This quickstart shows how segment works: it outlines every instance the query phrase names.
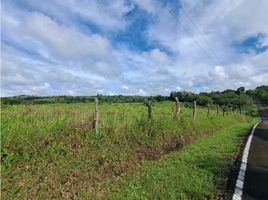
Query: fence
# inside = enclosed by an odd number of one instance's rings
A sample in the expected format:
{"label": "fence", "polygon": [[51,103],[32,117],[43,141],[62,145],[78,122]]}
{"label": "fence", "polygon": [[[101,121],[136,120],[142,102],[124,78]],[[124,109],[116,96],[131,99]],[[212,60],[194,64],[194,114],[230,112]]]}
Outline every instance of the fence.
{"label": "fence", "polygon": [[[216,105],[216,113],[217,117],[220,113],[220,109],[222,111],[222,115],[224,116],[229,115],[236,112],[241,114],[241,109],[237,110],[235,108],[227,106],[222,106]],[[93,125],[96,133],[100,132],[99,131],[99,125],[100,115],[99,106],[99,102],[98,98],[95,98],[95,103],[94,116]],[[149,120],[153,120],[153,103],[151,100],[147,100],[145,104],[147,108],[148,121]],[[174,99],[175,101],[175,106],[174,119],[178,119],[180,114],[181,108],[179,100],[176,96]],[[198,118],[197,106],[196,101],[193,101],[192,106],[192,119],[195,120]],[[207,111],[207,117],[211,119],[212,119],[212,113],[211,106],[209,103],[206,105]]]}

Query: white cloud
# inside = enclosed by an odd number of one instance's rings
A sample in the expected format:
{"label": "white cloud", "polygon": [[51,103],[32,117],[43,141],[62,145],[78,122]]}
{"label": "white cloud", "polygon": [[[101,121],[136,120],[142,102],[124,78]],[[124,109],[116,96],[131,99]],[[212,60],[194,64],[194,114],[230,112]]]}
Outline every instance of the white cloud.
{"label": "white cloud", "polygon": [[38,13],[30,13],[25,19],[22,25],[22,31],[25,35],[37,40],[48,46],[50,51],[52,55],[56,55],[64,59],[77,59],[87,57],[95,56],[100,57],[104,57],[107,55],[109,48],[109,41],[101,36],[96,34],[89,35],[85,35],[79,32],[74,29],[63,26],[58,24],[45,15]]}
{"label": "white cloud", "polygon": [[146,93],[143,89],[139,89],[138,91],[138,95],[144,96],[148,95],[147,92]]}
{"label": "white cloud", "polygon": [[257,73],[253,66],[245,65],[241,64],[239,65],[235,65],[231,67],[230,66],[229,72],[231,75],[231,76],[241,80],[247,79],[256,75],[257,75]]}
{"label": "white cloud", "polygon": [[123,89],[128,91],[129,89],[129,87],[125,85],[123,85],[122,88]]}
{"label": "white cloud", "polygon": [[167,54],[164,52],[158,49],[154,49],[150,51],[149,54],[149,59],[150,59],[156,64],[162,65],[166,65],[170,64],[170,60]]}
{"label": "white cloud", "polygon": [[181,91],[183,89],[181,87],[177,86],[176,89],[177,91]]}
{"label": "white cloud", "polygon": [[151,0],[134,0],[137,5],[141,8],[148,12],[148,13],[152,13],[156,12],[157,8],[157,1]]}
{"label": "white cloud", "polygon": [[[266,0],[261,0],[257,3],[249,0],[221,1],[180,1],[184,9],[176,11],[175,2],[167,1],[167,6],[177,17],[179,22],[158,1],[146,0],[136,0],[130,1],[118,0],[111,3],[107,1],[89,1],[83,0],[78,3],[74,0],[66,1],[36,1],[24,0],[35,12],[31,12],[15,2],[11,1],[3,1],[2,30],[3,39],[2,78],[2,95],[12,95],[24,93],[31,94],[79,94],[114,93],[149,95],[154,94],[167,94],[174,89],[195,91],[200,90],[220,90],[242,86],[253,88],[261,84],[268,84],[268,51],[257,52],[253,50],[246,54],[238,51],[232,44],[236,42],[243,42],[246,38],[262,34],[257,46],[262,47],[268,44],[268,37],[267,14],[268,4]],[[145,25],[149,23],[141,33],[139,27],[134,30],[142,35],[148,44],[141,43],[139,52],[129,48],[125,43],[135,44],[135,40],[121,42],[119,37],[113,38],[119,34],[126,34],[132,23],[136,19],[135,12],[141,9],[133,9],[136,5],[148,13]],[[131,11],[130,15],[126,14]]]}
{"label": "white cloud", "polygon": [[102,89],[97,89],[97,92],[101,94],[105,93],[104,92],[104,90]]}
{"label": "white cloud", "polygon": [[[68,1],[67,4],[68,8],[73,12],[79,15],[83,18],[87,20],[89,20],[97,24],[98,26],[110,29],[120,29],[124,28],[127,24],[125,20],[124,22],[123,16],[128,12],[133,9],[132,5],[127,3],[123,0],[116,0],[111,3],[112,2],[105,2],[105,1],[101,3],[97,1],[93,1],[81,0],[83,1],[78,3],[74,0],[70,1]],[[66,1],[62,0],[60,1],[62,5],[66,5]]]}
{"label": "white cloud", "polygon": [[38,86],[32,86],[31,90],[39,92],[42,92],[47,89],[50,88],[50,84],[46,82],[42,85]]}
{"label": "white cloud", "polygon": [[[209,80],[208,90],[223,90],[227,88],[235,89],[239,87],[243,86],[247,88],[254,88],[260,85],[267,84],[268,84],[268,78],[267,80],[268,72],[262,72],[258,71],[252,66],[241,65],[235,64],[236,65],[221,66],[217,66],[215,67],[213,72],[209,74],[209,78],[205,78],[205,80]],[[224,69],[229,69],[227,70]]]}
{"label": "white cloud", "polygon": [[228,78],[228,74],[227,74],[225,69],[221,66],[215,66],[213,72],[212,70],[211,77],[212,77],[217,80],[222,81],[226,80]]}
{"label": "white cloud", "polygon": [[133,5],[123,0],[114,0],[113,3],[106,1],[90,0],[92,1],[80,0],[78,4],[76,0],[69,0],[67,1],[63,0],[53,1],[55,0],[37,1],[25,0],[25,3],[29,5],[34,9],[47,14],[65,24],[72,25],[76,25],[85,22],[94,24],[98,26],[102,29],[115,30],[120,29],[124,29],[128,23],[124,19],[125,14],[133,9]]}

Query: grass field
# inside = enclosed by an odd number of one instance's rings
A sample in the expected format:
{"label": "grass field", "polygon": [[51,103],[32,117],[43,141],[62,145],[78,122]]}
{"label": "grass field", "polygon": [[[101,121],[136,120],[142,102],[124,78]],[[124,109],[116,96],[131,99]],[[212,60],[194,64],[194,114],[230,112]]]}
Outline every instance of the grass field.
{"label": "grass field", "polygon": [[[230,156],[239,148],[236,144],[238,138],[246,133],[256,120],[247,116],[234,113],[228,116],[216,115],[216,111],[212,110],[212,118],[208,118],[206,109],[198,108],[196,121],[192,120],[192,109],[182,106],[179,119],[173,119],[175,106],[173,102],[163,102],[153,104],[153,120],[148,122],[146,106],[140,103],[127,104],[100,104],[100,131],[97,135],[92,127],[94,104],[59,104],[26,106],[22,105],[12,106],[3,106],[1,112],[1,161],[2,199],[9,199],[86,199],[101,199],[105,198],[120,199],[177,199],[192,199],[194,194],[196,199],[200,197],[211,196],[216,192],[216,183],[221,171],[227,167],[226,159]],[[200,168],[198,164],[200,160],[203,164]],[[216,159],[209,160],[210,156]]]}
{"label": "grass field", "polygon": [[160,161],[154,162],[148,162],[144,168],[137,173],[132,173],[118,184],[114,185],[107,196],[107,199],[149,199],[189,199],[193,200],[206,199],[212,199],[218,196],[225,197],[226,178],[235,158],[235,154],[237,151],[237,142],[243,138],[248,133],[249,129],[248,124],[244,123],[238,125],[234,125],[216,133],[203,138],[189,145],[181,151],[170,154]]}

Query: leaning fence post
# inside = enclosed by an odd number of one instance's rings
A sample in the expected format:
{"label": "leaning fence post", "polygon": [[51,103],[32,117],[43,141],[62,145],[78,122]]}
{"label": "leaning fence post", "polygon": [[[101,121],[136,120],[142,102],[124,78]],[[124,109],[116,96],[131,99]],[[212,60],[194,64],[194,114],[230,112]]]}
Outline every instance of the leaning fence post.
{"label": "leaning fence post", "polygon": [[207,116],[210,117],[210,104],[208,102],[207,107],[208,111],[207,112]]}
{"label": "leaning fence post", "polygon": [[99,103],[98,98],[95,98],[95,113],[94,126],[96,133],[98,133],[99,123]]}
{"label": "leaning fence post", "polygon": [[149,100],[146,105],[147,105],[148,111],[148,118],[151,119],[152,119],[152,104],[151,100]]}
{"label": "leaning fence post", "polygon": [[179,100],[176,96],[175,99],[176,105],[175,118],[179,117],[178,116],[180,111],[180,105]]}
{"label": "leaning fence post", "polygon": [[195,121],[196,117],[196,101],[193,101],[193,118]]}

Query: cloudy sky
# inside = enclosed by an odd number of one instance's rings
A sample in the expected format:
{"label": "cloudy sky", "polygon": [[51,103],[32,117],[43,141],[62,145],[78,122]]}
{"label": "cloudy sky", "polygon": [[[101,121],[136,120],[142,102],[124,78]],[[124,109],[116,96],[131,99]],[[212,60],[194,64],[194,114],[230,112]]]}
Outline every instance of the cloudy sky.
{"label": "cloudy sky", "polygon": [[216,90],[235,89],[241,86],[251,88],[268,83],[268,0],[262,0],[132,0],[48,0],[44,1],[30,0],[2,0],[1,29],[1,96],[8,96],[24,94],[29,95],[79,95],[110,94],[166,95],[175,90],[190,90],[195,92]]}

